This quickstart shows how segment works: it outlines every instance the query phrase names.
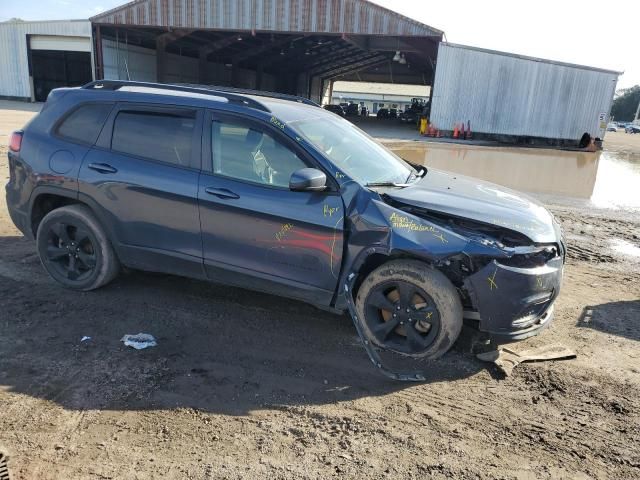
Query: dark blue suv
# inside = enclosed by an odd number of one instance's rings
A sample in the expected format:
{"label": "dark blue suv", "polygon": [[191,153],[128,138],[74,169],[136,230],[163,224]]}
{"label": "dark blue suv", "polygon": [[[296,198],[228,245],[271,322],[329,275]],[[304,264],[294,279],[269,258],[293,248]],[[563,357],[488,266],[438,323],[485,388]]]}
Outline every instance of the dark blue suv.
{"label": "dark blue suv", "polygon": [[561,282],[565,252],[559,225],[545,208],[523,195],[495,185],[410,164],[394,155],[351,123],[305,99],[267,93],[102,80],[83,87],[53,90],[39,115],[11,138],[7,202],[13,222],[25,235],[36,240],[38,253],[47,272],[64,287],[91,291],[113,280],[122,266],[215,281],[299,299],[336,312],[349,311],[371,356],[376,357],[372,345],[413,357],[434,358],[443,354],[457,339],[464,320],[484,332],[503,339],[520,339],[537,333],[549,323]]}

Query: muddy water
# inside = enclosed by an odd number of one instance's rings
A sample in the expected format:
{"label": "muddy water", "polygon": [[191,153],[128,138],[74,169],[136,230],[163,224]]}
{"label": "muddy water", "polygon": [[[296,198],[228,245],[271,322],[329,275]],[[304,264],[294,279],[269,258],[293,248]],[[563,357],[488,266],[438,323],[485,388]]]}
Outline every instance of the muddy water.
{"label": "muddy water", "polygon": [[609,208],[640,208],[640,155],[611,152],[582,152],[541,149],[494,147],[438,143],[413,143],[387,143],[395,153],[409,161],[432,167],[482,179],[525,192],[590,200],[595,206]]}

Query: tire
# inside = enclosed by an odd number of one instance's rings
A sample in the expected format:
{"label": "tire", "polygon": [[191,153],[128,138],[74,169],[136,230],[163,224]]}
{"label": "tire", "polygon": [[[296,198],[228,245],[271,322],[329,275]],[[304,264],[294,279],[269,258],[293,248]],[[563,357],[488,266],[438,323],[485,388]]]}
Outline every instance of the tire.
{"label": "tire", "polygon": [[407,356],[424,359],[435,359],[445,354],[453,345],[459,336],[463,322],[463,310],[457,290],[441,272],[422,262],[415,260],[394,260],[383,264],[367,276],[359,288],[356,299],[356,310],[365,333],[373,343],[379,347]]}
{"label": "tire", "polygon": [[67,288],[82,291],[90,291],[106,285],[118,275],[121,265],[104,230],[88,207],[81,205],[70,205],[53,210],[44,217],[38,228],[36,238],[38,254],[45,269],[52,278]]}

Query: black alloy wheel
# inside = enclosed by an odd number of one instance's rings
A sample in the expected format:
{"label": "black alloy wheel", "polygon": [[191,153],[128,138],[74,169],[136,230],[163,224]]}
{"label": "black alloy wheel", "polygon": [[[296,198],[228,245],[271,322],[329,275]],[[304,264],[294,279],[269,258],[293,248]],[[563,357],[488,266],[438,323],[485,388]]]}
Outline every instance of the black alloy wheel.
{"label": "black alloy wheel", "polygon": [[426,263],[415,259],[395,259],[382,264],[366,276],[357,290],[355,301],[357,319],[367,340],[378,347],[403,355],[421,359],[436,359],[443,355],[453,346],[461,331],[463,319],[463,309],[458,291],[447,277],[437,269]]}
{"label": "black alloy wheel", "polygon": [[85,291],[96,289],[108,283],[116,277],[120,269],[120,263],[105,231],[89,208],[83,205],[68,205],[49,212],[39,224],[36,237],[38,253],[45,269],[54,280],[68,288]]}
{"label": "black alloy wheel", "polygon": [[67,222],[57,222],[50,225],[46,234],[47,238],[46,259],[49,264],[61,277],[65,277],[71,281],[80,281],[85,280],[93,274],[97,266],[96,239],[86,228]]}
{"label": "black alloy wheel", "polygon": [[365,316],[365,321],[379,344],[391,350],[414,355],[422,353],[430,347],[436,339],[440,329],[440,313],[434,301],[428,293],[421,288],[411,283],[401,280],[396,280],[382,283],[373,288],[366,299]]}

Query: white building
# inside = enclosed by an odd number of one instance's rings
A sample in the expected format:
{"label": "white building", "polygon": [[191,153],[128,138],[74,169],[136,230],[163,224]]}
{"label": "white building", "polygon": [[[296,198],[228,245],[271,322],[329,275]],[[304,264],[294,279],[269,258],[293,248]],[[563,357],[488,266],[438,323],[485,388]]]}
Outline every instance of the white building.
{"label": "white building", "polygon": [[2,64],[0,71],[0,98],[29,101],[45,101],[50,89],[66,86],[78,86],[93,81],[91,29],[91,23],[87,20],[67,20],[63,21],[10,21],[0,23],[0,57]]}
{"label": "white building", "polygon": [[325,103],[339,104],[344,103],[355,103],[361,106],[366,106],[371,114],[377,113],[380,108],[395,108],[399,111],[404,111],[406,106],[411,105],[412,99],[417,98],[428,100],[430,95],[430,87],[425,85],[415,85],[379,83],[336,81],[334,85],[332,94],[329,102],[325,98]]}

